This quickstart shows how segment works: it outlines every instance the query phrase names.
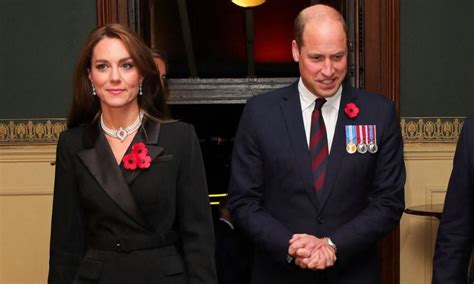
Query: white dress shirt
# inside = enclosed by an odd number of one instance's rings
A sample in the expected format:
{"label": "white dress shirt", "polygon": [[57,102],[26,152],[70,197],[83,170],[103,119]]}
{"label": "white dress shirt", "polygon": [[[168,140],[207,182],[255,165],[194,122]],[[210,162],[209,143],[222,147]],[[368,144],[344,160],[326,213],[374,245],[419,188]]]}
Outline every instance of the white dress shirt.
{"label": "white dress shirt", "polygon": [[[322,107],[322,113],[326,129],[327,135],[328,149],[329,153],[330,153],[336,126],[339,110],[342,91],[342,84],[335,94],[331,97],[326,97],[326,103]],[[311,123],[311,119],[312,113],[314,109],[315,101],[318,97],[310,92],[305,86],[301,78],[300,79],[298,84],[298,88],[302,111],[304,125],[307,141],[308,147],[309,149],[310,137]]]}

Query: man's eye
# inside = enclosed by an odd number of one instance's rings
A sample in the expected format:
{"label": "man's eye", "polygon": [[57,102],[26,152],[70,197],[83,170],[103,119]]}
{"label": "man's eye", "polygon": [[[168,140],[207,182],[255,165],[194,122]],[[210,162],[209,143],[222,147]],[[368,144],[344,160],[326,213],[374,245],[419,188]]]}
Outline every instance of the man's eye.
{"label": "man's eye", "polygon": [[333,56],[333,60],[338,61],[342,60],[344,58],[344,54],[337,54]]}

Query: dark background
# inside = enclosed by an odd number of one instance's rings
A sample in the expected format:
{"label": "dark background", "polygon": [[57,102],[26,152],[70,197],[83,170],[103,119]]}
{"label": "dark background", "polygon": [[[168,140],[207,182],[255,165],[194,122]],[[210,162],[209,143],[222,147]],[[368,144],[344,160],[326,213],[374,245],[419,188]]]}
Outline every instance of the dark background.
{"label": "dark background", "polygon": [[[20,0],[1,0],[0,5],[0,86],[1,92],[0,119],[61,118],[66,116],[71,99],[71,82],[75,61],[86,35],[96,24],[95,0],[52,0],[42,1]],[[401,116],[464,116],[473,113],[474,97],[474,26],[472,20],[474,16],[474,0],[447,1],[441,0],[401,0],[401,70],[400,78]],[[190,21],[193,28],[197,64],[200,78],[211,78],[219,74],[223,77],[245,77],[245,47],[241,44],[244,37],[243,9],[223,0],[207,0],[203,1],[187,1]],[[291,61],[290,45],[293,17],[307,1],[270,1],[255,9],[255,41],[256,75],[262,77],[271,76],[286,77],[296,74],[297,68]],[[179,23],[170,24],[176,11],[172,0],[156,0],[170,18],[163,17],[163,26],[156,29],[167,37],[155,39],[172,56],[170,78],[186,77],[184,51],[176,47],[183,44]]]}

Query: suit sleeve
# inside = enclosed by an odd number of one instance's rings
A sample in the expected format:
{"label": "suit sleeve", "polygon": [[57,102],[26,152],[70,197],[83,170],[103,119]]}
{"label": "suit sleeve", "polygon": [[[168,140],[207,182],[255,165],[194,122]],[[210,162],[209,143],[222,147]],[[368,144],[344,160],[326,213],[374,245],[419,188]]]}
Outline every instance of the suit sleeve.
{"label": "suit sleeve", "polygon": [[72,283],[74,279],[82,256],[85,248],[84,231],[75,180],[73,164],[74,155],[68,148],[68,141],[66,141],[64,133],[62,133],[57,146],[55,176],[52,218],[48,283]]}
{"label": "suit sleeve", "polygon": [[473,219],[474,213],[473,174],[474,170],[473,165],[474,152],[472,150],[474,133],[472,133],[472,119],[466,120],[458,142],[454,159],[453,168],[449,183],[443,212],[438,232],[435,251],[433,267],[433,283],[441,283],[445,284],[456,283],[467,283],[467,274],[469,261],[473,240]]}
{"label": "suit sleeve", "polygon": [[341,266],[351,257],[371,247],[398,224],[404,209],[404,186],[406,178],[403,154],[403,141],[401,135],[399,119],[395,113],[395,107],[391,104],[387,103],[380,107],[381,111],[384,115],[376,131],[382,131],[378,144],[378,152],[375,165],[371,170],[374,171],[371,188],[365,208],[351,220],[334,231],[329,236],[336,245],[338,250],[338,262]]}
{"label": "suit sleeve", "polygon": [[188,283],[217,283],[217,279],[214,260],[214,234],[206,180],[203,161],[198,139],[191,125],[186,133],[188,135],[183,140],[189,143],[183,143],[182,151],[183,155],[180,165],[177,184],[177,210],[178,226],[181,239],[183,246],[184,257],[190,282]]}
{"label": "suit sleeve", "polygon": [[254,117],[258,112],[250,99],[244,109],[236,136],[232,156],[231,175],[228,204],[232,212],[232,217],[236,223],[252,240],[256,247],[263,250],[278,263],[282,264],[286,264],[286,259],[288,252],[289,242],[293,233],[285,226],[271,215],[264,207],[264,172],[263,155],[260,148],[256,132],[256,121]]}

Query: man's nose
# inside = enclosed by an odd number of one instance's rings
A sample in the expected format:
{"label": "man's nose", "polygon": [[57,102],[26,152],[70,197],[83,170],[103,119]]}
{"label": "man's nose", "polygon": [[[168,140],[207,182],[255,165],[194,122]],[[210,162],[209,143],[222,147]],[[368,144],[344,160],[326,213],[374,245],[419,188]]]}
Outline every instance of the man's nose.
{"label": "man's nose", "polygon": [[323,64],[322,73],[325,76],[329,77],[333,75],[334,71],[333,63],[330,59],[326,59]]}

